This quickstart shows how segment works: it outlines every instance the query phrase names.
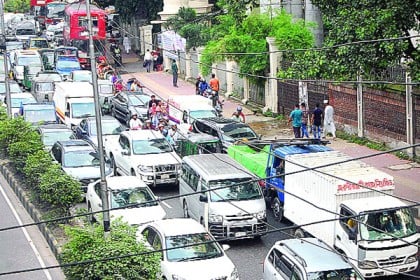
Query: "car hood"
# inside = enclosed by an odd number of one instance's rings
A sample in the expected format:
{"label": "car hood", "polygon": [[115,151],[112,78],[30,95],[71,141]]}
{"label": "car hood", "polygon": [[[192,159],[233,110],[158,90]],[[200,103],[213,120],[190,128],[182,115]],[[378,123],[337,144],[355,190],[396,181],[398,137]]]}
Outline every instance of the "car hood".
{"label": "car hood", "polygon": [[171,153],[152,154],[140,155],[134,155],[132,158],[132,162],[136,164],[137,167],[139,165],[150,166],[164,165],[171,164],[180,164],[181,160],[178,155],[174,152],[169,152]]}
{"label": "car hood", "polygon": [[[250,214],[255,214],[261,211],[266,210],[265,200],[262,198],[258,199],[249,200],[235,201],[227,201],[211,202],[211,213],[216,215],[231,216],[238,215],[238,216],[242,215],[242,216]],[[243,209],[244,211],[240,210]]]}
{"label": "car hood", "polygon": [[[100,178],[100,170],[99,166],[88,166],[84,167],[63,167],[64,172],[69,175],[79,180],[86,179],[93,179]],[[107,175],[111,173],[111,168],[110,170],[109,166],[105,166],[105,172]]]}
{"label": "car hood", "polygon": [[[105,135],[102,137],[103,141],[103,142],[104,147],[107,142],[112,143],[111,145],[118,143],[119,135]],[[98,139],[96,135],[89,136],[89,140],[92,142],[95,147],[98,147]]]}
{"label": "car hood", "polygon": [[[202,260],[179,262],[165,262],[166,269],[162,268],[162,270],[177,275],[182,279],[189,280],[200,280],[223,279],[230,279],[231,274],[235,267],[230,259],[224,255],[222,257],[210,259]],[[172,275],[166,275],[168,279],[172,279]]]}
{"label": "car hood", "polygon": [[132,110],[130,111],[134,111],[139,115],[147,115],[147,113],[148,109],[146,107],[140,106],[132,106],[131,108]]}
{"label": "car hood", "polygon": [[118,210],[114,210],[110,212],[112,220],[118,217],[122,217],[123,221],[124,221],[131,225],[138,225],[154,221],[161,220],[166,217],[166,213],[162,207],[159,204],[155,206],[145,207],[129,208]]}

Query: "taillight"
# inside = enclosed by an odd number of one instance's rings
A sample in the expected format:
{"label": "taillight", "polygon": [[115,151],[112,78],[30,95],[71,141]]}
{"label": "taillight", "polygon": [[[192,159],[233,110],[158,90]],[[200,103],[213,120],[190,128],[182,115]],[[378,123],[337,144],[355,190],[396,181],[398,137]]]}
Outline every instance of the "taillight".
{"label": "taillight", "polygon": [[191,132],[193,132],[193,126],[191,124],[188,130]]}

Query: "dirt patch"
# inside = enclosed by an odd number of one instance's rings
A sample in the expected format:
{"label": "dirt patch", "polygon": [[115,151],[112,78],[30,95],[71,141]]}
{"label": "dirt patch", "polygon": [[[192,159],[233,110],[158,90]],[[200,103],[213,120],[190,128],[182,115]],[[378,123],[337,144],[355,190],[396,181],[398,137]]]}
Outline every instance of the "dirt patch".
{"label": "dirt patch", "polygon": [[265,121],[256,121],[248,124],[250,125],[252,129],[254,129],[257,134],[262,135],[264,139],[289,138],[293,137],[293,133],[291,127],[287,122],[286,120],[281,120],[271,119],[273,120]]}

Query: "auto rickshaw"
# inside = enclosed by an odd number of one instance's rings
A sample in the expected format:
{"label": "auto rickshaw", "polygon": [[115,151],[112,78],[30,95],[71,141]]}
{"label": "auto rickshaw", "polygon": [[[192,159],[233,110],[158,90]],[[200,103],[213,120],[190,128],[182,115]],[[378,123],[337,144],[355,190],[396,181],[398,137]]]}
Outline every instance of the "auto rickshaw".
{"label": "auto rickshaw", "polygon": [[39,49],[38,51],[41,57],[41,58],[43,65],[44,70],[53,70],[54,68],[54,50],[52,49]]}
{"label": "auto rickshaw", "polygon": [[34,65],[27,65],[29,66],[24,66],[24,78],[22,84],[23,82],[23,87],[30,90],[32,86],[32,80],[36,75],[38,72],[42,71],[42,66]]}
{"label": "auto rickshaw", "polygon": [[176,142],[177,149],[176,150],[179,156],[182,157],[191,155],[202,154],[217,153],[221,153],[222,147],[220,140],[216,137],[203,133],[187,133],[189,134],[179,136]]}
{"label": "auto rickshaw", "polygon": [[113,84],[108,80],[98,80],[98,89],[100,102],[102,114],[105,115],[110,113],[111,105],[111,100],[114,96],[114,91]]}

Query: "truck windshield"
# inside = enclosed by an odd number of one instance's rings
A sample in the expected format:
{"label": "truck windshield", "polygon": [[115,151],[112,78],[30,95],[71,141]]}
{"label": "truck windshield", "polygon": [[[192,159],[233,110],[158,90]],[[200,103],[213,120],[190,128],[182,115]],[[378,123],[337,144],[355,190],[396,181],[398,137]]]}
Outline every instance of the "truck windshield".
{"label": "truck windshield", "polygon": [[311,272],[307,274],[308,278],[306,279],[311,280],[361,280],[363,279],[354,269],[350,268],[346,269],[336,270],[325,271],[315,272]]}
{"label": "truck windshield", "polygon": [[95,109],[93,101],[92,103],[73,103],[72,106],[72,117],[75,118],[83,118],[91,116],[95,116]]}
{"label": "truck windshield", "polygon": [[74,60],[59,60],[56,67],[59,69],[80,69],[80,65],[78,61]]}
{"label": "truck windshield", "polygon": [[216,112],[213,110],[196,110],[194,111],[190,111],[190,117],[192,118],[191,122],[192,121],[196,119],[212,117],[216,117]]}
{"label": "truck windshield", "polygon": [[[150,192],[147,188],[138,187],[140,188],[121,189],[113,190],[111,192],[111,208],[116,208],[134,204],[136,207],[153,206],[159,205]],[[141,205],[135,205],[139,203]]]}
{"label": "truck windshield", "polygon": [[31,40],[30,44],[30,48],[48,48],[49,46],[46,40]]}
{"label": "truck windshield", "polygon": [[41,110],[25,110],[24,115],[25,120],[31,123],[48,122],[55,122],[56,120],[55,109],[43,109]]}
{"label": "truck windshield", "polygon": [[138,140],[134,140],[133,143],[133,153],[137,155],[152,154],[157,154],[161,153],[172,152],[173,150],[169,143],[164,139],[160,138],[160,139]]}
{"label": "truck windshield", "polygon": [[24,66],[41,66],[41,61],[39,57],[37,56],[26,56],[18,58],[17,65]]}
{"label": "truck windshield", "polygon": [[262,197],[260,188],[256,182],[250,182],[251,178],[243,178],[239,179],[231,179],[212,181],[209,182],[210,189],[218,189],[210,191],[211,201],[215,202],[224,201],[235,201],[246,200],[261,199]]}
{"label": "truck windshield", "polygon": [[54,89],[54,84],[52,82],[48,82],[46,83],[37,83],[35,88],[37,92],[48,91],[53,91]]}
{"label": "truck windshield", "polygon": [[373,241],[391,239],[398,238],[402,238],[416,233],[416,225],[414,221],[413,217],[409,209],[400,209],[396,210],[384,211],[382,212],[366,213],[361,217],[360,230],[362,240],[368,240]]}

